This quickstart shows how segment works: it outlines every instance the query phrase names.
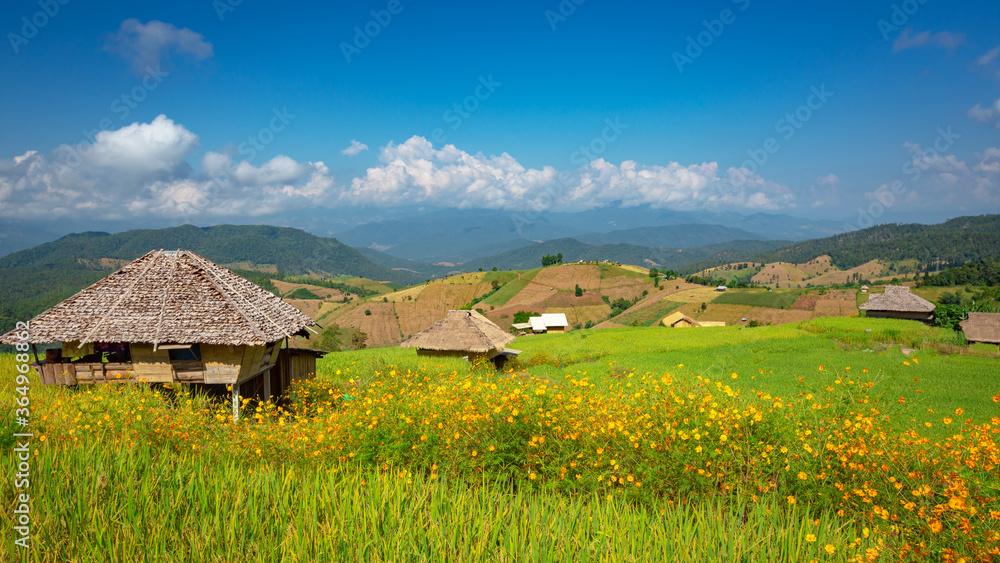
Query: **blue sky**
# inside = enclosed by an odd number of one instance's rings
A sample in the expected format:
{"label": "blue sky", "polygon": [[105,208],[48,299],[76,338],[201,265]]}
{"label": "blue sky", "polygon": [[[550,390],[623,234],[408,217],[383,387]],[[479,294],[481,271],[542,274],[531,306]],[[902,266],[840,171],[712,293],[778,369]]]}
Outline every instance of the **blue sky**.
{"label": "blue sky", "polygon": [[683,210],[766,212],[842,220],[869,211],[877,217],[933,219],[1000,211],[1000,8],[997,2],[764,2],[749,0],[684,3],[607,2],[592,0],[482,4],[403,0],[342,3],[297,2],[286,5],[233,0],[165,3],[12,0],[2,7],[0,118],[0,218],[77,217],[84,212],[131,227],[154,219],[168,223],[259,222],[300,210],[427,206],[572,211],[607,205],[645,205]]}

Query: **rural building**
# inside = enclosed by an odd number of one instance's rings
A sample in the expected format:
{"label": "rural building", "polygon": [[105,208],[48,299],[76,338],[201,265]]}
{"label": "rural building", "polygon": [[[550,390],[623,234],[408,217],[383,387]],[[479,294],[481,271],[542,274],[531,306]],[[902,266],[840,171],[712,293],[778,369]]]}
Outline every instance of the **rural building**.
{"label": "rural building", "polygon": [[680,312],[674,312],[664,317],[660,322],[662,326],[675,328],[692,327],[698,327],[702,325],[698,322]]}
{"label": "rural building", "polygon": [[417,348],[417,354],[423,356],[443,356],[462,357],[472,362],[487,360],[493,361],[499,369],[508,357],[517,355],[521,351],[504,348],[514,340],[515,336],[505,331],[477,311],[461,310],[453,310],[448,312],[447,316],[433,325],[419,332],[399,345],[405,348]]}
{"label": "rural building", "polygon": [[929,323],[933,318],[934,304],[911,293],[909,287],[888,285],[885,289],[885,294],[870,294],[867,302],[861,305],[860,309],[866,311],[866,316],[876,318],[891,318],[917,320]]}
{"label": "rural building", "polygon": [[721,285],[719,286],[717,286],[716,291],[723,292],[727,291],[727,286]]}
{"label": "rural building", "polygon": [[869,291],[869,286],[865,285],[862,285],[860,289],[861,293],[868,293]]}
{"label": "rural building", "polygon": [[[242,385],[245,391],[269,399],[284,392],[293,379],[315,375],[315,360],[322,352],[288,349],[288,342],[293,335],[306,335],[315,322],[276,296],[236,274],[192,252],[154,250],[30,320],[28,341],[31,345],[61,342],[63,348],[47,350],[46,359],[34,363],[43,383],[68,385],[140,381],[152,383],[185,383],[231,385],[235,418]],[[0,342],[11,344],[19,342],[14,331],[0,337]]]}
{"label": "rural building", "polygon": [[959,324],[965,334],[966,340],[970,343],[981,343],[994,344],[1000,346],[1000,313],[984,313],[970,312],[967,319]]}
{"label": "rural building", "polygon": [[702,320],[698,322],[701,327],[713,327],[726,326],[726,322],[722,321],[706,321]]}
{"label": "rural building", "polygon": [[534,333],[566,333],[569,329],[569,324],[565,313],[547,313],[536,317],[530,317],[529,322]]}
{"label": "rural building", "polygon": [[522,334],[532,329],[531,323],[512,323],[511,328],[517,331]]}

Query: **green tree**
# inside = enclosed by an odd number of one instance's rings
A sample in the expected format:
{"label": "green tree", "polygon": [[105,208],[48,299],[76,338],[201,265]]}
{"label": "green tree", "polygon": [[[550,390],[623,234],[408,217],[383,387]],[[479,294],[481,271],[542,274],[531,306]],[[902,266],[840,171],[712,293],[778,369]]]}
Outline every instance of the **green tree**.
{"label": "green tree", "polygon": [[366,333],[359,331],[351,334],[351,343],[352,347],[356,350],[362,349],[366,347],[367,335]]}
{"label": "green tree", "polygon": [[582,297],[584,291],[583,290],[579,285],[580,284],[576,284],[575,289],[575,296],[578,297]]}

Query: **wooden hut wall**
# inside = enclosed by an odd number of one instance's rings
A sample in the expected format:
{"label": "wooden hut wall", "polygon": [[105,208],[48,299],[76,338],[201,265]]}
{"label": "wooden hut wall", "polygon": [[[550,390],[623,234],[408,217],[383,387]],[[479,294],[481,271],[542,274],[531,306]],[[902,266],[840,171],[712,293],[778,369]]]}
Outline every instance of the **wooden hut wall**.
{"label": "wooden hut wall", "polygon": [[235,382],[243,381],[258,374],[266,367],[276,365],[278,358],[278,349],[280,341],[264,346],[245,347],[238,378]]}
{"label": "wooden hut wall", "polygon": [[205,369],[204,384],[231,384],[236,382],[239,378],[246,346],[210,345],[200,345]]}
{"label": "wooden hut wall", "polygon": [[129,345],[134,373],[137,379],[152,383],[166,383],[176,381],[173,368],[171,364],[168,351],[163,349],[153,350],[153,345],[148,343],[133,343]]}

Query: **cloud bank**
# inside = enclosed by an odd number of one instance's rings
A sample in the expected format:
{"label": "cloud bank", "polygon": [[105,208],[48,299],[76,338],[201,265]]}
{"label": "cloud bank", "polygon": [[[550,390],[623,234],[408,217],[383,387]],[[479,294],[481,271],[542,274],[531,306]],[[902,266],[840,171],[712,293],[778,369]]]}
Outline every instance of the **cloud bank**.
{"label": "cloud bank", "polygon": [[[628,159],[617,164],[598,157],[570,171],[552,167],[528,168],[507,152],[497,155],[472,154],[448,144],[438,148],[419,135],[398,144],[390,142],[379,150],[378,163],[349,181],[338,181],[323,162],[298,161],[288,155],[277,155],[267,161],[210,150],[195,159],[199,136],[162,114],[148,123],[133,123],[116,130],[99,132],[90,144],[62,145],[48,155],[33,150],[0,162],[0,217],[24,219],[61,218],[116,220],[152,217],[187,221],[266,216],[315,208],[337,209],[346,206],[405,207],[419,206],[500,209],[529,215],[541,211],[578,211],[613,205],[623,207],[646,206],[684,211],[783,211],[820,205],[831,209],[856,206],[876,193],[852,189],[833,173],[817,178],[811,186],[795,190],[739,167],[722,170],[716,162],[643,164]],[[948,151],[931,154],[916,144],[906,144],[908,169],[920,172],[907,179],[906,205],[958,209],[1000,205],[1000,149],[989,148],[977,154],[969,164]]]}

